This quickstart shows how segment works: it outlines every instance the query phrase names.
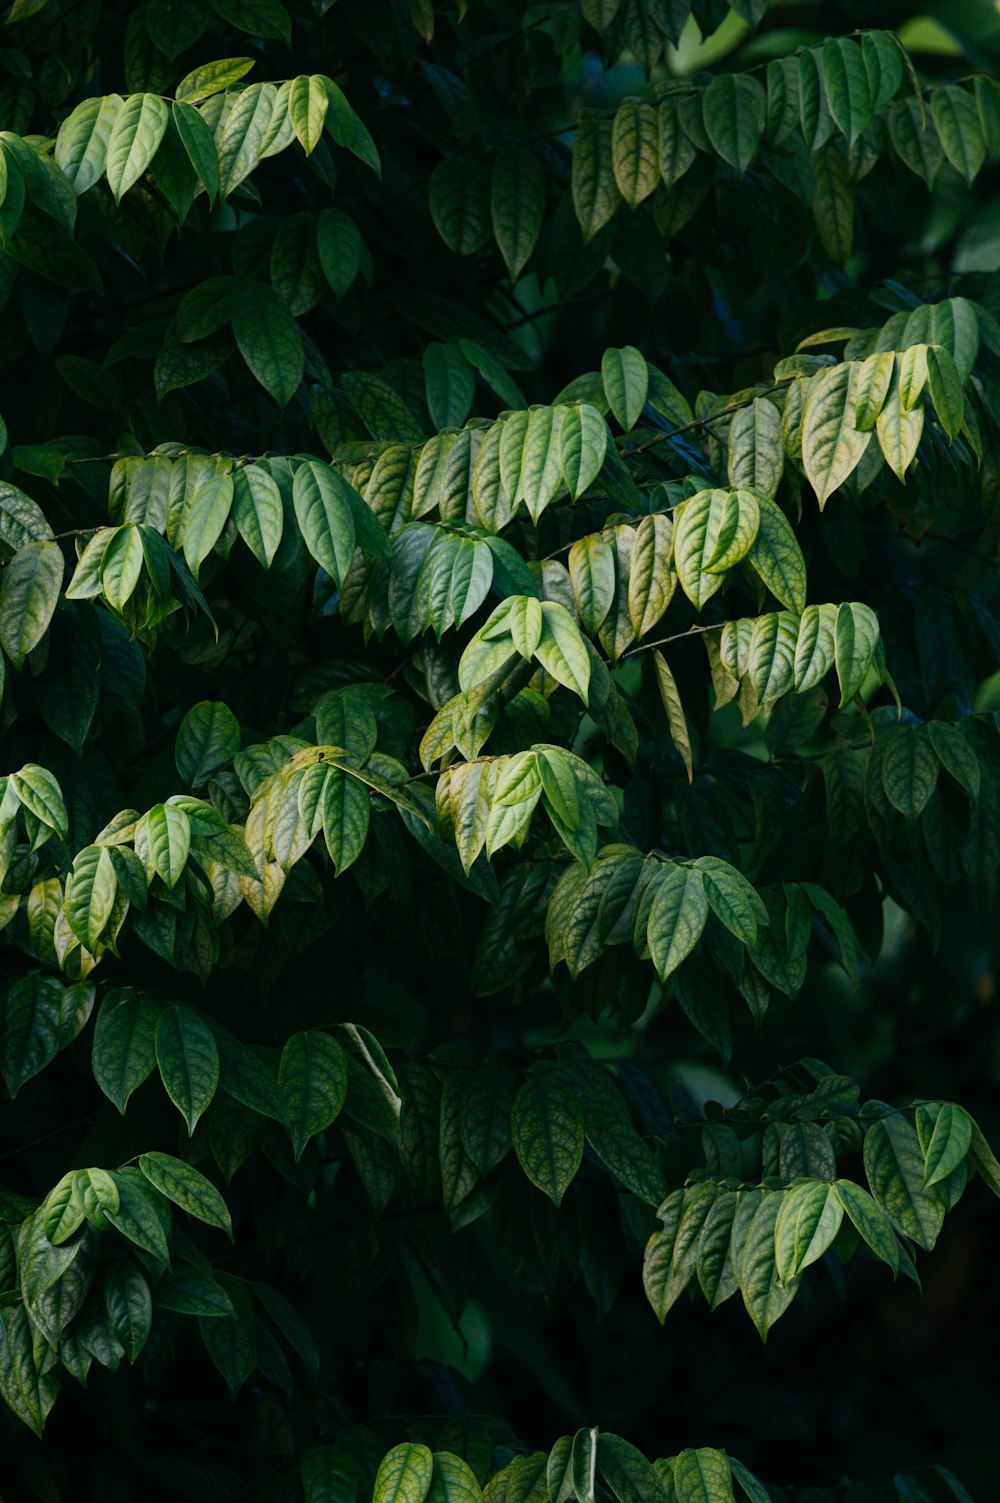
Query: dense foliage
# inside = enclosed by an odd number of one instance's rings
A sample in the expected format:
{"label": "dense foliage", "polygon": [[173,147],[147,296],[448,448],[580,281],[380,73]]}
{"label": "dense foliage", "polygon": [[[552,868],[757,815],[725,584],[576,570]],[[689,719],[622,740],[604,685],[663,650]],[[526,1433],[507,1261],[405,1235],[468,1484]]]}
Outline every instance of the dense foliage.
{"label": "dense foliage", "polygon": [[1000,1175],[993,1000],[1000,836],[1000,513],[1000,224],[1000,23],[991,4],[770,5],[767,0],[441,0],[14,0],[0,35],[0,680],[2,684],[0,1117],[0,1491],[12,1499],[238,1498],[313,1503],[808,1503],[964,1500],[1000,1475],[985,1362]]}

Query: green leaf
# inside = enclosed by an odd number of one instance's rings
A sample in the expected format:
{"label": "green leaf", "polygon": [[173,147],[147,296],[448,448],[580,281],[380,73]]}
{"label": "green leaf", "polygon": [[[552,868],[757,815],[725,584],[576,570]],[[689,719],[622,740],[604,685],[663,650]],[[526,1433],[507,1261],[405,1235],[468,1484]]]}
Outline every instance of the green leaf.
{"label": "green leaf", "polygon": [[427,1503],[481,1503],[482,1495],[475,1473],[466,1461],[457,1455],[444,1451],[434,1451],[433,1456],[433,1471],[430,1489],[427,1494]]}
{"label": "green leaf", "polygon": [[59,784],[49,770],[29,762],[18,771],[10,775],[10,787],[23,807],[43,825],[53,830],[64,840],[68,833],[68,819]]}
{"label": "green leaf", "polygon": [[614,176],[611,121],[586,115],[579,120],[574,140],[572,156],[572,200],[585,245],[590,242],[613,216],[621,201]]}
{"label": "green leaf", "polygon": [[584,1116],[579,1098],[570,1088],[551,1076],[531,1078],[522,1086],[514,1101],[511,1114],[511,1135],[517,1159],[528,1178],[558,1207],[582,1160],[584,1145]]}
{"label": "green leaf", "polygon": [[766,98],[763,87],[756,79],[746,74],[724,73],[713,78],[702,95],[702,111],[705,131],[715,151],[742,178],[756,155],[763,136],[766,120]]}
{"label": "green leaf", "polygon": [[929,393],[937,416],[950,441],[958,437],[963,424],[965,405],[961,379],[954,359],[950,351],[943,345],[932,344],[927,347],[926,356]]}
{"label": "green leaf", "polygon": [[176,99],[186,101],[193,106],[214,95],[223,91],[243,77],[255,66],[255,59],[247,57],[237,57],[200,65],[185,76],[178,85],[175,94]]}
{"label": "green leaf", "polygon": [[869,1248],[896,1273],[899,1267],[900,1249],[891,1223],[885,1212],[864,1189],[850,1181],[839,1179],[834,1182],[834,1187],[851,1222]]}
{"label": "green leaf", "polygon": [[[831,493],[840,487],[861,461],[871,439],[871,431],[860,431],[856,421],[860,395],[866,403],[865,412],[870,411],[872,386],[879,376],[879,369],[868,366],[864,374],[871,377],[863,394],[858,394],[853,363],[842,363],[819,375],[810,389],[803,415],[802,438],[802,458],[807,478],[815,491],[822,510]],[[891,373],[892,357],[888,366]]]}
{"label": "green leaf", "polygon": [[211,1226],[218,1227],[232,1237],[231,1219],[224,1201],[214,1185],[187,1162],[161,1152],[149,1152],[139,1156],[138,1163],[140,1171],[153,1188],[187,1213]]}
{"label": "green leaf", "polygon": [[181,541],[185,560],[195,580],[201,564],[218,542],[228,519],[233,499],[234,489],[232,477],[224,472],[217,472],[206,476],[195,485],[193,496],[185,499]]}
{"label": "green leaf", "polygon": [[334,208],[326,208],[320,211],[316,221],[317,249],[323,274],[337,298],[342,298],[356,278],[360,264],[362,244],[359,230],[355,221],[341,210]]}
{"label": "green leaf", "polygon": [[77,194],[82,194],[92,187],[104,173],[111,130],[124,102],[118,94],[86,99],[73,109],[58,129],[53,160],[69,181]]}
{"label": "green leaf", "polygon": [[974,97],[960,85],[938,85],[931,93],[931,116],[946,157],[971,186],[986,158],[986,142]]}
{"label": "green leaf", "polygon": [[240,746],[240,726],[228,706],[218,701],[202,701],[187,712],[178,727],[174,756],[178,772],[184,782],[193,787],[201,786],[221,767],[235,756]]}
{"label": "green leaf", "polygon": [[117,203],[149,168],[165,134],[170,117],[169,108],[161,96],[151,93],[129,95],[115,112],[107,142],[106,167],[107,181]]}
{"label": "green leaf", "polygon": [[855,602],[845,602],[838,607],[834,629],[834,657],[841,691],[840,706],[844,706],[862,687],[874,662],[880,638],[878,618],[869,606]]}
{"label": "green leaf", "polygon": [[5,481],[0,481],[0,541],[14,551],[33,541],[42,541],[52,538],[52,531],[40,507],[22,491]]}
{"label": "green leaf", "polygon": [[271,475],[258,465],[251,464],[236,468],[232,476],[233,489],[232,518],[242,538],[262,566],[270,569],[283,536],[284,514],[279,488]]}
{"label": "green leaf", "polygon": [[861,48],[853,39],[842,37],[826,41],[821,50],[821,67],[827,102],[835,122],[852,146],[873,116],[873,103],[869,74],[864,61]]}
{"label": "green leaf", "polygon": [[849,395],[853,411],[848,421],[853,423],[855,429],[866,432],[874,428],[885,402],[894,372],[896,356],[892,351],[879,351],[852,365]]}
{"label": "green leaf", "polygon": [[728,1461],[722,1452],[708,1448],[683,1450],[677,1457],[674,1464],[674,1491],[678,1503],[733,1503],[734,1497]]}
{"label": "green leaf", "polygon": [[156,1060],[165,1089],[185,1120],[190,1135],[215,1095],[220,1071],[218,1050],[211,1029],[196,1011],[181,1004],[164,1008],[157,1020],[155,1034]]}
{"label": "green leaf", "polygon": [[219,193],[219,160],[213,136],[202,115],[190,104],[177,99],[172,106],[172,118],[190,163],[207,193],[209,199],[214,201]]}
{"label": "green leaf", "polygon": [[706,573],[721,574],[732,568],[747,555],[760,527],[760,507],[753,489],[738,489],[723,494],[721,503],[716,501],[713,492],[713,505],[720,508],[717,523],[713,520],[709,530],[715,536],[712,551],[703,566]]}
{"label": "green leaf", "polygon": [[289,116],[296,135],[307,157],[315,150],[322,137],[329,105],[329,98],[323,80],[316,76],[300,75],[291,82],[288,103]]}
{"label": "green leaf", "polygon": [[688,956],[698,942],[708,917],[709,906],[703,873],[697,868],[670,863],[665,868],[650,909],[645,936],[653,963],[661,980],[666,980]]}
{"label": "green leaf", "polygon": [[[784,466],[784,451],[781,428],[781,416],[774,404],[761,396],[734,414],[729,428],[728,480],[731,486],[755,488],[772,497],[776,494]],[[737,492],[745,497],[748,491]]]}
{"label": "green leaf", "polygon": [[104,1303],[109,1322],[130,1363],[134,1363],[148,1340],[152,1325],[152,1299],[148,1283],[139,1268],[131,1262],[121,1262],[110,1265],[104,1279]]}
{"label": "green leaf", "polygon": [[457,345],[432,343],[425,348],[422,359],[429,409],[432,421],[437,428],[458,427],[467,419],[472,402],[474,391],[474,372]]}
{"label": "green leaf", "polygon": [[209,0],[210,8],[234,28],[254,36],[288,42],[291,34],[291,22],[281,0]]}
{"label": "green leaf", "polygon": [[575,542],[570,550],[567,561],[576,606],[584,631],[594,635],[607,615],[615,596],[616,580],[614,553],[608,544],[597,534],[591,534]]}
{"label": "green leaf", "polygon": [[887,738],[881,758],[881,774],[883,786],[890,803],[909,821],[916,820],[925,808],[937,785],[939,764],[924,727],[904,726],[893,730]]}
{"label": "green leaf", "polygon": [[123,1115],[130,1095],[148,1077],[156,1063],[155,1036],[159,1008],[126,989],[118,989],[108,993],[102,1004],[95,1029],[92,1053],[92,1067],[98,1086]]}
{"label": "green leaf", "polygon": [[371,816],[371,802],[367,786],[349,773],[331,767],[324,783],[321,810],[322,825],[325,843],[337,875],[341,875],[361,854],[367,837]]}
{"label": "green leaf", "polygon": [[599,474],[606,455],[608,434],[607,425],[597,410],[588,403],[564,407],[558,431],[561,470],[566,484],[573,498],[578,499]]}
{"label": "green leaf", "polygon": [[629,432],[636,424],[647,399],[649,376],[645,359],[635,347],[627,346],[620,349],[607,349],[602,357],[601,374],[607,402],[624,432]]}
{"label": "green leaf", "polygon": [[117,883],[109,847],[92,844],[76,854],[71,872],[67,878],[64,903],[64,912],[70,927],[83,946],[92,952],[96,952],[101,935],[112,913],[117,892]]}
{"label": "green leaf", "polygon": [[516,281],[532,254],[542,227],[545,203],[545,175],[539,159],[530,149],[519,146],[503,147],[495,158],[491,175],[490,202],[493,232],[512,281]]}
{"label": "green leaf", "polygon": [[221,1281],[230,1300],[233,1312],[231,1316],[199,1317],[199,1331],[209,1357],[226,1383],[231,1400],[235,1398],[257,1364],[258,1357],[255,1314],[252,1300],[242,1280],[223,1275]]}
{"label": "green leaf", "polygon": [[968,1113],[959,1106],[945,1102],[918,1105],[915,1120],[916,1131],[925,1160],[924,1188],[928,1188],[944,1180],[965,1160],[972,1143],[974,1123]]}
{"label": "green leaf", "polygon": [[[724,584],[722,571],[708,568],[720,551],[723,557],[735,539],[732,523],[734,512],[728,492],[719,489],[700,491],[681,504],[674,515],[673,548],[677,577],[685,594],[699,612]],[[740,507],[736,504],[735,514],[738,525]],[[755,493],[747,492],[750,501],[755,501]],[[757,506],[759,527],[760,507],[758,502]]]}
{"label": "green leaf", "polygon": [[61,1047],[60,1014],[63,991],[62,983],[52,976],[30,974],[16,981],[8,990],[0,1008],[0,1072],[12,1098],[22,1086],[46,1067]]}
{"label": "green leaf", "polygon": [[806,567],[800,546],[783,512],[776,503],[762,493],[755,493],[760,512],[760,521],[757,533],[746,557],[766,586],[781,604],[793,611],[802,612],[806,603]]}
{"label": "green leaf", "polygon": [[320,461],[309,460],[296,467],[293,483],[293,503],[296,517],[306,546],[314,559],[339,585],[346,576],[353,557],[355,545],[355,526],[353,512],[346,494],[349,488],[336,471]]}
{"label": "green leaf", "polygon": [[56,541],[29,542],[17,550],[0,575],[0,644],[16,669],[21,668],[28,653],[38,645],[47,630],[58,602],[64,574],[63,554]]}
{"label": "green leaf", "polygon": [[686,770],[689,783],[693,782],[694,765],[690,732],[675,678],[662,653],[654,651],[652,655],[655,675],[671,738]]}
{"label": "green leaf", "polygon": [[880,446],[888,464],[901,482],[905,480],[905,473],[914,460],[923,432],[925,414],[922,403],[908,410],[904,404],[898,363],[890,389],[877,421],[876,429]]}
{"label": "green leaf", "polygon": [[706,897],[712,910],[729,931],[748,947],[756,944],[758,925],[768,925],[767,909],[754,887],[743,875],[727,862],[715,857],[699,857],[693,864],[702,873]]}
{"label": "green leaf", "polygon": [[282,408],[288,404],[302,382],[304,370],[304,350],[299,327],[283,300],[271,288],[259,283],[245,282],[240,284],[235,296],[232,311],[232,330],[241,354],[252,374]]}
{"label": "green leaf", "polygon": [[57,1375],[42,1359],[27,1312],[22,1305],[0,1311],[0,1394],[14,1414],[38,1436],[42,1435],[45,1422],[58,1394],[59,1384]]}
{"label": "green leaf", "polygon": [[137,1246],[150,1253],[166,1266],[170,1260],[168,1241],[171,1227],[171,1216],[167,1201],[150,1184],[138,1168],[127,1167],[112,1176],[119,1195],[119,1207],[117,1211],[107,1211],[107,1219],[114,1228]]}
{"label": "green leaf", "polygon": [[843,1204],[832,1184],[806,1181],[785,1191],[775,1223],[775,1265],[781,1282],[787,1284],[796,1279],[803,1270],[822,1256],[833,1242],[840,1228],[844,1212]]}
{"label": "green leaf", "polygon": [[433,1473],[433,1456],[424,1444],[403,1443],[393,1447],[382,1459],[377,1470],[371,1503],[424,1503],[430,1489]]}
{"label": "green leaf", "polygon": [[587,705],[591,674],[591,664],[584,640],[568,610],[557,602],[543,601],[541,605],[542,617],[542,632],[533,654],[539,664],[560,684],[572,691]]}
{"label": "green leaf", "polygon": [[279,1087],[283,1100],[287,1126],[292,1140],[296,1161],[300,1158],[309,1139],[328,1128],[339,1114],[346,1098],[348,1075],[346,1055],[340,1045],[328,1035],[315,1031],[294,1034],[283,1048],[279,1070]]}
{"label": "green leaf", "polygon": [[183,872],[189,854],[191,838],[191,827],[189,818],[182,810],[171,804],[158,804],[145,815],[145,827],[150,859],[154,870],[171,890],[175,887]]}
{"label": "green leaf", "polygon": [[892,1115],[878,1120],[869,1127],[864,1139],[864,1166],[874,1199],[900,1232],[928,1251],[933,1248],[943,1221],[945,1206],[943,1198],[937,1189],[924,1187],[925,1162],[915,1129],[904,1117]]}
{"label": "green leaf", "polygon": [[619,192],[629,208],[634,209],[656,189],[660,178],[659,116],[655,106],[641,100],[628,100],[617,109],[613,123],[611,148],[614,176]]}
{"label": "green leaf", "polygon": [[462,256],[471,255],[482,248],[489,236],[491,224],[491,195],[489,170],[482,163],[471,158],[454,157],[443,160],[432,172],[429,182],[429,204],[432,217],[439,234],[449,249]]}

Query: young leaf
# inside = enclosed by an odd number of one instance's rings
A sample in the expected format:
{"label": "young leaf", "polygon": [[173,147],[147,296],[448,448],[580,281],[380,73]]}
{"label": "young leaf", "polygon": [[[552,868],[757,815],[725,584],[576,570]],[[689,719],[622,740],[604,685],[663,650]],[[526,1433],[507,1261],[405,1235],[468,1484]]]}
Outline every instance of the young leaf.
{"label": "young leaf", "polygon": [[231,1238],[232,1232],[230,1215],[222,1197],[209,1180],[192,1166],[184,1161],[162,1152],[149,1152],[139,1156],[138,1165],[142,1174],[152,1187],[191,1216],[225,1231]]}

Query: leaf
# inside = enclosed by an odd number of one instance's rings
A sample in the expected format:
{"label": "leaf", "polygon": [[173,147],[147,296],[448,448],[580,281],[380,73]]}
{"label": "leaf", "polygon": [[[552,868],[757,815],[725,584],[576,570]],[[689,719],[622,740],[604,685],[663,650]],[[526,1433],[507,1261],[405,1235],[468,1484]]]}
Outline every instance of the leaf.
{"label": "leaf", "polygon": [[[736,412],[731,421],[729,433],[728,478],[732,487],[752,487],[772,497],[777,491],[784,465],[784,452],[781,429],[781,416],[772,402],[762,396]],[[748,495],[747,490],[737,494]]]}
{"label": "leaf", "polygon": [[433,1472],[433,1456],[424,1444],[403,1443],[393,1447],[382,1459],[377,1470],[371,1503],[424,1503],[430,1489]]}
{"label": "leaf", "polygon": [[243,282],[235,294],[232,312],[232,328],[239,350],[252,374],[282,408],[289,403],[302,382],[304,370],[304,351],[301,333],[295,320],[283,300],[270,288],[259,283]]}
{"label": "leaf", "polygon": [[0,541],[15,551],[32,541],[42,541],[52,538],[52,531],[40,507],[22,491],[5,481],[0,481]]}
{"label": "leaf", "polygon": [[111,1329],[123,1348],[130,1363],[134,1363],[148,1340],[152,1325],[152,1300],[148,1283],[139,1268],[128,1262],[119,1262],[108,1267],[104,1282],[104,1303]]}
{"label": "leaf", "polygon": [[371,815],[371,802],[366,785],[347,772],[331,767],[324,784],[321,811],[322,825],[325,843],[337,875],[341,875],[360,856],[367,837]]}
{"label": "leaf", "polygon": [[895,1275],[899,1267],[899,1246],[890,1221],[885,1212],[865,1190],[848,1180],[836,1179],[834,1187],[850,1220],[864,1241],[878,1257],[889,1265]]}
{"label": "leaf", "polygon": [[645,937],[653,963],[661,980],[666,980],[688,956],[698,942],[708,917],[708,902],[703,873],[696,868],[672,863],[666,865],[663,878],[658,883],[649,913]]}
{"label": "leaf", "polygon": [[270,568],[283,535],[284,517],[280,491],[272,476],[259,466],[253,464],[236,468],[232,477],[233,487],[232,518],[241,536],[263,568]]}
{"label": "leaf", "polygon": [[172,119],[189,161],[210,200],[217,199],[219,188],[219,160],[213,136],[202,115],[192,105],[176,99],[172,107]]}
{"label": "leaf", "polygon": [[959,173],[971,185],[983,164],[986,154],[986,144],[978,111],[973,96],[960,86],[951,84],[937,86],[931,93],[931,116],[946,157]]}
{"label": "leaf", "polygon": [[149,811],[145,818],[145,827],[152,867],[170,889],[175,887],[183,872],[189,854],[191,837],[191,827],[189,817],[176,806],[159,804]]}
{"label": "leaf", "polygon": [[663,654],[655,650],[652,655],[655,675],[671,738],[686,770],[689,783],[693,782],[693,756],[690,732],[674,676]]}
{"label": "leaf", "polygon": [[551,1076],[530,1078],[521,1088],[514,1101],[511,1113],[511,1135],[517,1159],[528,1178],[558,1207],[581,1164],[584,1146],[584,1117],[579,1098],[573,1091]]}
{"label": "leaf", "polygon": [[232,1401],[257,1365],[258,1353],[255,1313],[252,1300],[242,1280],[223,1275],[222,1281],[233,1310],[232,1316],[199,1317],[199,1331],[209,1357],[226,1383]]}
{"label": "leaf", "polygon": [[226,704],[216,701],[201,701],[186,713],[178,729],[174,755],[178,772],[185,783],[196,788],[204,783],[240,750],[240,728],[235,716]]}
{"label": "leaf", "polygon": [[176,99],[186,101],[192,105],[197,105],[213,95],[223,91],[243,77],[255,66],[255,59],[247,57],[237,57],[200,65],[185,76],[178,85],[175,94]]}
{"label": "leaf", "polygon": [[490,201],[493,232],[512,281],[516,281],[532,254],[542,227],[545,202],[545,180],[543,168],[536,154],[523,146],[502,147],[494,160],[491,178]]}
{"label": "leaf", "polygon": [[843,1205],[832,1183],[806,1182],[793,1186],[784,1193],[774,1226],[775,1248],[775,1264],[781,1283],[793,1282],[805,1268],[816,1261],[827,1251],[839,1231],[844,1211]]}
{"label": "leaf", "polygon": [[660,177],[659,117],[655,106],[641,100],[627,100],[618,108],[613,121],[611,148],[614,176],[619,192],[629,208],[634,209],[654,192]]}
{"label": "leaf", "polygon": [[107,181],[117,203],[145,172],[151,164],[166,131],[170,116],[166,102],[158,94],[142,93],[128,96],[115,112],[107,143],[106,165]]}
{"label": "leaf", "polygon": [[641,414],[647,398],[649,376],[645,360],[639,351],[632,345],[619,349],[607,349],[602,357],[601,372],[605,394],[609,405],[624,432],[629,432],[635,425]]}
{"label": "leaf", "polygon": [[541,605],[542,617],[542,631],[533,655],[542,667],[560,684],[572,691],[587,705],[591,674],[591,663],[583,637],[566,608],[555,602],[543,601]]}
{"label": "leaf", "polygon": [[309,1139],[328,1128],[339,1114],[346,1096],[348,1076],[346,1055],[340,1045],[327,1035],[316,1031],[307,1031],[292,1035],[283,1048],[279,1070],[279,1088],[283,1099],[286,1120],[297,1162],[301,1156]]}
{"label": "leaf", "polygon": [[156,1060],[165,1089],[185,1120],[190,1135],[215,1095],[220,1071],[218,1050],[211,1030],[196,1010],[180,1005],[164,1008],[157,1020],[155,1034]]}
{"label": "leaf", "polygon": [[822,75],[829,109],[837,125],[852,146],[873,116],[873,103],[869,73],[865,65],[861,47],[850,38],[842,37],[829,40],[824,43],[820,54]]}
{"label": "leaf", "polygon": [[[842,363],[821,374],[810,388],[803,415],[802,438],[802,458],[806,476],[816,493],[821,511],[832,492],[840,487],[861,461],[871,439],[871,431],[860,431],[855,416],[858,400],[853,363]],[[873,381],[878,378],[878,371],[868,366],[866,376],[870,373]],[[866,383],[864,398],[869,398],[872,388]]]}
{"label": "leaf", "polygon": [[449,249],[462,256],[470,255],[481,249],[489,235],[491,224],[491,189],[489,172],[483,164],[470,158],[454,158],[442,160],[431,174],[429,182],[429,204],[432,217],[439,234]]}
{"label": "leaf", "polygon": [[708,1448],[683,1450],[677,1457],[674,1466],[674,1491],[678,1503],[732,1503],[733,1494],[729,1464],[722,1452]]}
{"label": "leaf", "polygon": [[909,821],[916,820],[929,802],[938,781],[939,764],[923,727],[904,726],[892,731],[887,739],[881,758],[881,774],[883,787],[890,803]]}
{"label": "leaf", "polygon": [[82,194],[92,187],[105,172],[110,131],[124,102],[118,94],[86,99],[73,109],[58,129],[53,160],[69,181],[77,194]]}
{"label": "leaf", "polygon": [[94,1033],[92,1056],[92,1068],[97,1084],[122,1114],[133,1091],[148,1077],[156,1063],[155,1036],[159,1008],[126,989],[108,992],[101,1007]]}
{"label": "leaf", "polygon": [[279,41],[289,41],[291,32],[291,21],[280,0],[209,0],[211,8],[225,21],[242,32],[258,37],[275,39]]}
{"label": "leaf", "polygon": [[72,870],[67,879],[63,909],[70,927],[82,945],[95,954],[101,935],[112,913],[117,892],[117,882],[109,850],[106,846],[93,845],[84,848],[74,859]]}
{"label": "leaf", "polygon": [[51,1369],[40,1364],[40,1358],[28,1314],[22,1305],[0,1311],[0,1394],[14,1414],[38,1436],[42,1435],[45,1422],[58,1394],[58,1378]]}
{"label": "leaf", "polygon": [[293,503],[296,517],[306,546],[314,559],[339,585],[347,573],[353,558],[356,533],[353,513],[346,494],[349,488],[336,471],[319,461],[309,460],[296,467],[293,482]]}
{"label": "leaf", "polygon": [[943,1221],[945,1204],[939,1190],[924,1187],[925,1162],[914,1127],[902,1117],[890,1115],[875,1122],[868,1128],[864,1141],[864,1166],[874,1199],[898,1229],[927,1251],[933,1247]]}
{"label": "leaf", "polygon": [[[674,516],[673,547],[675,568],[682,589],[697,610],[701,610],[724,583],[723,573],[708,567],[721,548],[724,557],[728,543],[735,540],[732,528],[733,509],[726,490],[701,490],[680,505]],[[735,513],[738,525],[739,511],[738,504]],[[723,533],[723,523],[727,523],[727,534]]]}
{"label": "leaf", "polygon": [[317,250],[323,274],[337,298],[343,297],[356,278],[360,265],[362,245],[360,232],[355,221],[342,211],[335,208],[326,208],[320,211],[316,221]]}
{"label": "leaf", "polygon": [[614,177],[611,121],[586,115],[578,122],[572,151],[572,200],[585,245],[589,243],[613,216],[621,200]]}
{"label": "leaf", "polygon": [[898,365],[889,392],[877,420],[876,427],[880,446],[888,464],[901,482],[905,481],[905,473],[915,458],[924,427],[924,409],[922,404],[908,410],[904,406]]}
{"label": "leaf", "polygon": [[577,610],[584,630],[594,635],[607,615],[615,596],[616,579],[614,555],[607,543],[596,533],[575,542],[569,552],[567,562]]}
{"label": "leaf", "polygon": [[29,652],[38,645],[47,630],[58,602],[64,574],[64,560],[58,543],[50,541],[24,543],[14,554],[0,575],[0,644],[15,668],[20,670]]}
{"label": "leaf", "polygon": [[713,148],[735,171],[739,178],[743,177],[757,153],[763,136],[766,120],[766,96],[759,82],[747,74],[727,73],[714,76],[702,95],[702,109],[705,131]]}
{"label": "leaf", "polygon": [[869,606],[855,602],[845,602],[838,607],[834,629],[834,655],[841,692],[840,707],[844,706],[862,687],[874,663],[880,637],[878,618]]}
{"label": "leaf", "polygon": [[562,415],[558,430],[560,464],[564,480],[573,498],[578,499],[599,474],[606,455],[608,432],[606,423],[597,410],[588,403],[577,406],[568,406],[562,409]]}
{"label": "leaf", "polygon": [[932,344],[927,347],[926,356],[929,393],[937,416],[950,441],[954,441],[961,431],[964,418],[965,403],[960,376],[954,359],[949,350],[942,345]]}
{"label": "leaf", "polygon": [[928,1188],[946,1179],[965,1159],[972,1144],[974,1123],[968,1113],[959,1106],[947,1102],[918,1105],[915,1121],[918,1138],[925,1158],[924,1189]]}
{"label": "leaf", "polygon": [[801,548],[784,514],[776,503],[762,493],[755,493],[760,513],[760,521],[757,533],[746,557],[767,587],[780,603],[795,612],[802,612],[806,602],[806,570]]}
{"label": "leaf", "polygon": [[466,420],[472,403],[475,383],[473,370],[457,345],[432,343],[425,347],[422,359],[428,403],[432,422],[438,428],[458,427]]}
{"label": "leaf", "polygon": [[64,987],[56,978],[35,973],[24,976],[13,984],[6,993],[0,1013],[0,1072],[12,1098],[22,1086],[45,1068],[61,1048],[60,1025],[60,1009]]}
{"label": "leaf", "polygon": [[291,82],[288,99],[288,112],[295,133],[307,157],[315,150],[322,137],[330,100],[324,84],[320,77],[300,75]]}
{"label": "leaf", "polygon": [[228,1210],[222,1197],[211,1182],[185,1161],[161,1152],[149,1152],[139,1156],[138,1163],[140,1171],[153,1188],[190,1215],[208,1224],[219,1228],[232,1237],[231,1221]]}

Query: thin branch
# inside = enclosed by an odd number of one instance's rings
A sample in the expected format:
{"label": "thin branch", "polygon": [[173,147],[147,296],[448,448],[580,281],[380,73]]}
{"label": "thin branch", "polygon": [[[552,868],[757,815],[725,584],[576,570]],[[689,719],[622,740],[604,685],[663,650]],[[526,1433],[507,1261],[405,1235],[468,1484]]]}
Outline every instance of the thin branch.
{"label": "thin branch", "polygon": [[722,630],[728,623],[724,621],[702,626],[694,626],[682,632],[633,647],[623,654],[623,659],[630,657],[640,652],[659,647],[678,641],[712,632]]}
{"label": "thin branch", "polygon": [[734,403],[703,418],[697,418],[662,433],[634,447],[623,447],[621,453],[623,458],[629,458],[642,453],[685,432],[704,427],[718,420],[742,410],[758,398],[784,388],[793,377],[787,377],[771,386],[755,392],[745,400]]}

